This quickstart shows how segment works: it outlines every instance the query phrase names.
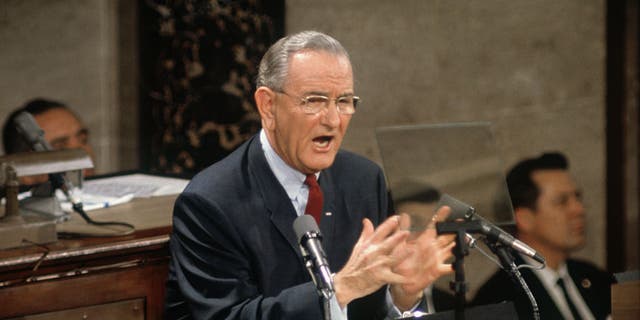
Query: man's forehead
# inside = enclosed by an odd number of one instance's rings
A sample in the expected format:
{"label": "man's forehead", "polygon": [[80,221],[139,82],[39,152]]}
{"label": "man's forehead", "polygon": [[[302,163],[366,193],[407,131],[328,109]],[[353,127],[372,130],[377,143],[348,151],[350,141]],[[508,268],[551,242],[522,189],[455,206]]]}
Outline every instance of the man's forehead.
{"label": "man's forehead", "polygon": [[303,91],[311,91],[319,89],[318,84],[322,89],[328,84],[332,84],[340,87],[344,90],[349,91],[353,91],[353,76],[351,66],[347,57],[324,51],[302,51],[292,55],[289,64],[286,86],[296,86]]}
{"label": "man's forehead", "polygon": [[534,182],[539,188],[543,190],[548,189],[568,189],[575,190],[576,186],[572,176],[567,170],[561,169],[545,169],[532,172],[531,177]]}
{"label": "man's forehead", "polygon": [[[351,73],[351,64],[347,56],[323,50],[302,50],[292,54],[289,58],[288,65],[289,73],[299,71],[299,69],[304,69],[304,71],[310,70],[314,70],[326,72],[332,71],[335,72],[346,72]],[[340,67],[339,69],[331,68],[327,68],[328,66],[322,64],[318,64],[319,61],[329,62],[334,63]]]}
{"label": "man's forehead", "polygon": [[82,127],[80,120],[71,112],[63,108],[55,108],[33,116],[34,117],[39,126],[44,130],[46,135],[55,135],[57,136],[67,134],[73,134]]}
{"label": "man's forehead", "polygon": [[59,108],[53,108],[45,111],[38,114],[34,115],[35,120],[49,120],[52,118],[69,119],[73,119],[79,122],[79,120],[75,114],[69,110],[65,109],[67,108],[57,107]]}

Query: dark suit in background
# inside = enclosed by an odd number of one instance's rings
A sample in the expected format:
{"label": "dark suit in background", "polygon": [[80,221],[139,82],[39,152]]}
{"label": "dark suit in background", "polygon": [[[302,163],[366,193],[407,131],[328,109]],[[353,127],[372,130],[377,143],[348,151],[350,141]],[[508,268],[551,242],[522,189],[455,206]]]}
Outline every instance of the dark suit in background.
{"label": "dark suit in background", "polygon": [[447,291],[434,287],[433,286],[431,293],[431,297],[433,304],[435,308],[435,312],[441,312],[455,309],[455,298],[452,294]]}
{"label": "dark suit in background", "polygon": [[[578,289],[583,299],[596,319],[606,319],[611,311],[611,305],[610,286],[613,279],[609,274],[600,270],[592,264],[568,258],[566,262],[569,275]],[[477,292],[473,300],[472,305],[483,305],[507,301],[513,301],[517,310],[520,319],[533,319],[532,306],[522,288],[511,281],[508,274],[502,270],[498,270]],[[529,287],[537,302],[540,314],[540,319],[563,319],[562,315],[540,280],[531,269],[520,269],[523,278]],[[523,264],[525,262],[517,255],[516,264]]]}
{"label": "dark suit in background", "polygon": [[[287,195],[268,165],[258,136],[254,136],[227,158],[213,165],[196,176],[177,200],[174,209],[173,232],[170,243],[172,254],[167,290],[167,317],[171,319],[185,318],[208,319],[322,319],[321,301],[305,268],[292,224],[297,215]],[[381,169],[372,162],[349,152],[339,151],[332,166],[322,171],[319,182],[324,194],[324,212],[332,212],[327,216],[323,216],[320,227],[324,237],[323,242],[332,271],[336,272],[346,263],[362,229],[362,219],[369,218],[376,226],[388,216],[385,181]],[[376,293],[348,304],[349,319],[370,319],[383,318],[387,313],[383,288]]]}

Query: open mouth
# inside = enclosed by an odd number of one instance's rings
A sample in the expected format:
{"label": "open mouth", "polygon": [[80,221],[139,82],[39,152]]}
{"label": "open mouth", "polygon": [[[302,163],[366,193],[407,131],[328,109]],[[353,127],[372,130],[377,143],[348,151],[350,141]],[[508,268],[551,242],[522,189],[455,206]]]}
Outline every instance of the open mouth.
{"label": "open mouth", "polygon": [[324,148],[328,147],[333,138],[332,136],[320,136],[313,139],[314,145],[320,148]]}

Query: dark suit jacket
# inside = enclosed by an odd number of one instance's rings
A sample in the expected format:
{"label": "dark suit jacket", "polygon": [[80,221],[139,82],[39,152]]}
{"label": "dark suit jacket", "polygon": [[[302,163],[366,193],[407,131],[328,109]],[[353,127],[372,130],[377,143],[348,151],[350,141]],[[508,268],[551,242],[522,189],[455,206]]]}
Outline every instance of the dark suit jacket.
{"label": "dark suit jacket", "polygon": [[[570,259],[566,262],[569,273],[585,302],[596,319],[605,319],[611,312],[610,284],[614,281],[610,274],[600,270],[591,264],[576,260]],[[515,305],[520,319],[533,319],[531,303],[520,286],[513,283],[506,272],[499,269],[477,292],[473,301],[472,305],[482,305],[506,301],[513,301]],[[541,319],[564,319],[540,280],[531,270],[526,268],[519,270],[535,298],[538,305]],[[524,262],[520,257],[516,255],[516,265]]]}
{"label": "dark suit jacket", "polygon": [[[226,158],[199,173],[178,198],[174,206],[173,231],[170,243],[171,259],[167,290],[166,316],[171,319],[184,318],[207,319],[322,319],[322,308],[319,297],[305,267],[292,225],[297,215],[285,191],[268,166],[257,135]],[[340,151],[331,167],[322,171],[319,180],[324,196],[324,212],[331,212],[331,216],[324,216],[319,226],[324,236],[323,243],[332,271],[337,272],[346,262],[361,231],[363,218],[368,217],[376,226],[387,217],[388,200],[384,177],[380,168],[369,160],[348,152]],[[351,303],[348,307],[350,319],[370,319],[383,318],[386,313],[383,289],[374,294]]]}
{"label": "dark suit jacket", "polygon": [[432,296],[433,304],[435,308],[435,312],[441,312],[455,309],[455,298],[450,292],[440,289],[436,287],[433,287],[432,292]]}

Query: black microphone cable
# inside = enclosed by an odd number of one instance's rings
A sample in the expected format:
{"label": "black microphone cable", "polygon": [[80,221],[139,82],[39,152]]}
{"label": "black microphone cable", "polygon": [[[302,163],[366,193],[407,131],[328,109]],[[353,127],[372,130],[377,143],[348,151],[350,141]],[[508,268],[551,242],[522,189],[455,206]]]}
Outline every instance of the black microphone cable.
{"label": "black microphone cable", "polygon": [[508,273],[511,279],[515,284],[519,284],[525,293],[530,302],[532,309],[533,320],[540,320],[539,308],[534,296],[521,274],[518,266],[516,266],[514,259],[509,252],[509,248],[502,244],[487,238],[483,238],[485,243],[498,257],[500,261],[500,267]]}
{"label": "black microphone cable", "polygon": [[[120,226],[125,227],[128,229],[121,232],[106,234],[96,234],[98,233],[89,234],[81,233],[85,236],[100,237],[113,237],[129,235],[135,232],[135,227],[129,223],[117,221],[95,221],[85,212],[81,201],[73,196],[70,188],[70,182],[62,176],[64,173],[59,174],[54,174],[50,175],[50,181],[51,179],[53,189],[60,189],[71,204],[73,211],[79,214],[87,224],[99,226]],[[60,235],[65,236],[71,236],[76,234],[69,232],[61,232]]]}

